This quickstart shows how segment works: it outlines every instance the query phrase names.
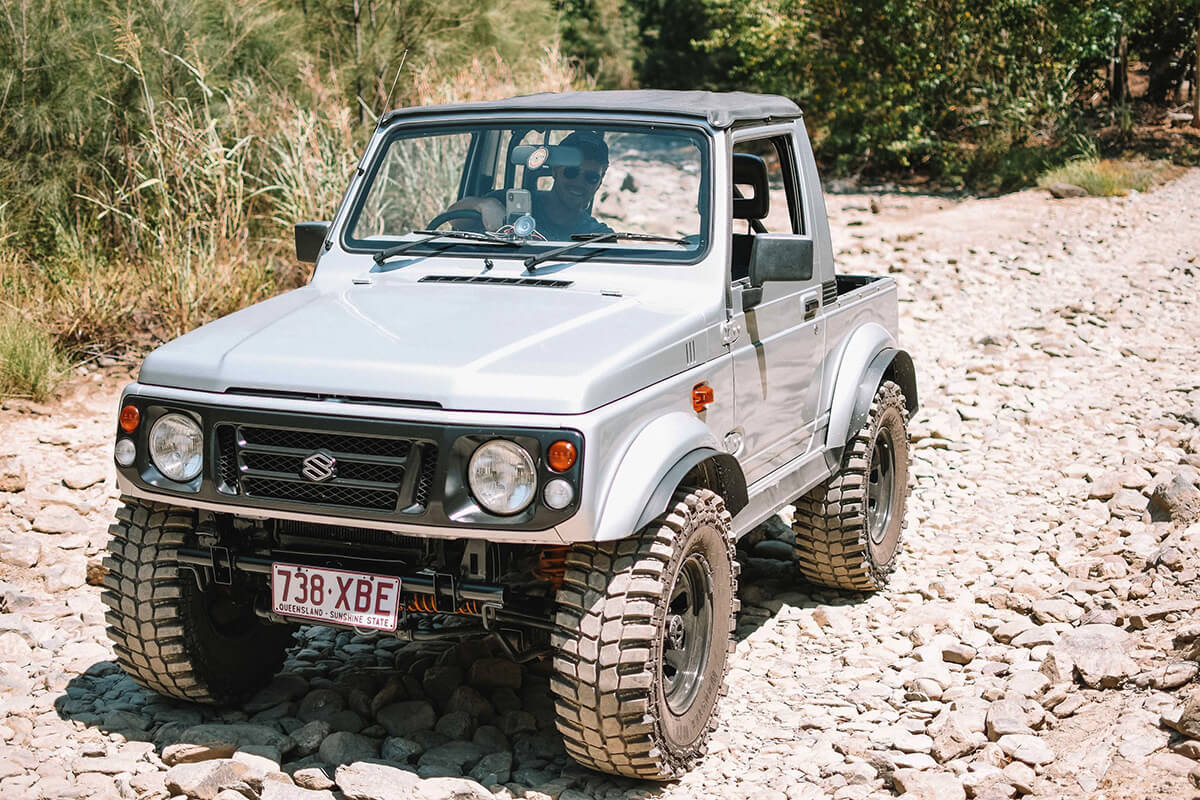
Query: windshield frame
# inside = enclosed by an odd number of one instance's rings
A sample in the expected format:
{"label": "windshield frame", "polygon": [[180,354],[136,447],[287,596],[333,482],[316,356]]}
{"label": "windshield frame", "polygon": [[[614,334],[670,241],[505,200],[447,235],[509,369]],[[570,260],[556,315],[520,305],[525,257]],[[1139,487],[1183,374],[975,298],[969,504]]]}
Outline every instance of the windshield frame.
{"label": "windshield frame", "polygon": [[[552,117],[536,114],[510,112],[501,114],[435,115],[409,118],[393,123],[379,135],[371,149],[369,163],[365,165],[350,197],[338,237],[341,248],[348,253],[371,255],[409,240],[403,237],[392,237],[370,240],[352,238],[350,233],[357,224],[375,179],[393,143],[398,139],[413,138],[414,134],[437,135],[468,131],[482,127],[562,129],[592,125],[607,131],[646,132],[656,130],[675,131],[695,139],[700,158],[699,218],[700,224],[698,247],[682,256],[676,245],[630,247],[612,242],[580,247],[552,260],[569,262],[592,261],[623,263],[653,262],[657,266],[694,266],[709,256],[714,243],[714,132],[711,127],[692,119],[667,115],[623,116],[608,114],[568,114]],[[471,258],[527,258],[561,246],[562,242],[525,241],[520,247],[490,246],[483,242],[468,242],[450,246],[444,240],[416,246],[405,253],[420,258],[436,255]]]}

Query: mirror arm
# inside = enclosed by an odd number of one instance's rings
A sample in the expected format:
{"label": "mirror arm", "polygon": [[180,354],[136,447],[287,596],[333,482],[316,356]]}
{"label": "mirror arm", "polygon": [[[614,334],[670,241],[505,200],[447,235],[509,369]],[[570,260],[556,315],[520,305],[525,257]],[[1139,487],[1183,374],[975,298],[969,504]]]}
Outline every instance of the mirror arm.
{"label": "mirror arm", "polygon": [[755,307],[761,302],[763,291],[762,286],[756,287],[748,287],[743,289],[741,297],[742,299],[742,308],[743,312],[747,311]]}

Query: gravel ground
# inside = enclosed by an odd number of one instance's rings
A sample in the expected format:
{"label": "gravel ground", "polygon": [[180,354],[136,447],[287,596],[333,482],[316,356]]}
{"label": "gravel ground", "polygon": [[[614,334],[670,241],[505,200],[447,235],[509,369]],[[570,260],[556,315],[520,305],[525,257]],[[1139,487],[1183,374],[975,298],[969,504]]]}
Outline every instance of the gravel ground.
{"label": "gravel ground", "polygon": [[1118,199],[1051,200],[1038,192],[963,201],[908,195],[832,195],[828,198],[843,271],[892,272],[900,283],[903,341],[917,363],[923,409],[912,423],[914,481],[904,553],[890,589],[870,597],[813,589],[790,570],[787,512],[744,540],[739,642],[709,756],[681,782],[660,787],[598,775],[569,763],[555,734],[545,672],[508,663],[484,643],[418,645],[305,627],[281,677],[242,708],[216,710],[171,703],[144,692],[117,669],[107,640],[95,571],[116,500],[108,458],[121,368],[115,365],[77,377],[64,401],[50,407],[10,400],[0,417],[0,798],[195,798],[227,800],[544,797],[572,800],[637,797],[824,798],[1200,797],[1200,747],[1200,592],[1200,372],[1196,368],[1200,330],[1199,170],[1155,192]]}

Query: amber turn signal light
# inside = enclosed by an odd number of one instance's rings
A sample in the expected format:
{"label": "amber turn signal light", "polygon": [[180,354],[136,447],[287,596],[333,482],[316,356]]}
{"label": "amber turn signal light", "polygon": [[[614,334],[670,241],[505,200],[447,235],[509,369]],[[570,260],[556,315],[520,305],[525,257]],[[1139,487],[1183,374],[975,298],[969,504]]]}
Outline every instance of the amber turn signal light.
{"label": "amber turn signal light", "polygon": [[119,424],[121,429],[127,433],[131,433],[135,431],[140,423],[140,412],[138,408],[132,404],[124,406],[121,410],[119,417]]}
{"label": "amber turn signal light", "polygon": [[695,386],[692,391],[692,396],[693,408],[697,413],[701,412],[710,404],[714,402],[714,390],[704,382]]}
{"label": "amber turn signal light", "polygon": [[551,469],[557,472],[565,472],[575,464],[577,457],[576,447],[569,441],[556,441],[548,448],[547,461]]}

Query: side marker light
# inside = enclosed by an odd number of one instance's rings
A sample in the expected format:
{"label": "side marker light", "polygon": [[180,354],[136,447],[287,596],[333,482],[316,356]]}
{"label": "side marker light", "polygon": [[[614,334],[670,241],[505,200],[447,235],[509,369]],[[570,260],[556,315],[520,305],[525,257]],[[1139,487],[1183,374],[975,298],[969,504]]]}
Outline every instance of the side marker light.
{"label": "side marker light", "polygon": [[704,411],[707,406],[714,402],[715,396],[714,391],[711,386],[705,383],[700,383],[695,386],[692,391],[692,399],[693,409],[698,413]]}

